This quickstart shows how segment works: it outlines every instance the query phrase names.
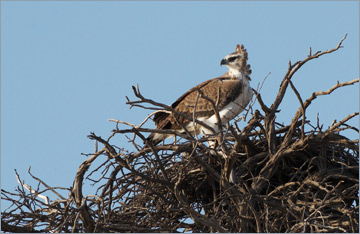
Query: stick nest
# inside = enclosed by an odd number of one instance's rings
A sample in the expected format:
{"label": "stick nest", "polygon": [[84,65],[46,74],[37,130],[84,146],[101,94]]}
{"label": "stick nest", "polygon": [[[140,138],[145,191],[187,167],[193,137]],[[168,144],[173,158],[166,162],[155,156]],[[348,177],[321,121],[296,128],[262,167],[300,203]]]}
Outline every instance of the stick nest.
{"label": "stick nest", "polygon": [[[336,48],[312,54],[311,50],[305,59],[289,66],[276,98],[270,107],[266,106],[261,98],[260,92],[256,91],[255,99],[260,103],[261,110],[252,110],[252,104],[245,115],[249,117],[244,128],[239,129],[238,122],[243,121],[245,117],[234,121],[220,134],[201,138],[174,132],[165,132],[180,135],[174,143],[153,146],[151,143],[139,144],[139,140],[145,140],[143,133],[165,131],[142,128],[143,123],[138,126],[120,121],[116,121],[116,128],[109,137],[105,139],[93,133],[88,137],[103,147],[97,148],[80,166],[71,188],[61,188],[48,186],[45,182],[29,173],[39,184],[35,190],[21,181],[16,173],[20,185],[15,193],[2,190],[2,199],[12,204],[2,212],[2,231],[11,232],[228,232],[359,232],[359,141],[349,139],[341,134],[344,130],[351,129],[358,132],[358,128],[348,125],[347,121],[359,115],[358,111],[343,118],[326,129],[318,121],[312,123],[306,119],[306,109],[316,97],[329,94],[341,87],[357,83],[359,79],[336,84],[326,91],[316,92],[304,102],[290,79],[302,65],[311,60],[338,50],[344,38]],[[299,100],[299,108],[287,126],[275,122],[277,111],[289,85]],[[133,87],[137,100],[127,102],[132,106],[152,109],[157,108],[177,114],[170,107],[143,97],[138,88]],[[119,136],[126,136],[137,150],[130,152],[116,145]],[[92,184],[96,190],[93,194],[83,196],[83,184]],[[214,150],[207,146],[209,140],[218,141],[218,147]],[[58,197],[52,202],[43,194],[50,191]],[[131,127],[126,129],[119,128],[120,123]],[[60,192],[68,192],[68,197],[61,196]]]}

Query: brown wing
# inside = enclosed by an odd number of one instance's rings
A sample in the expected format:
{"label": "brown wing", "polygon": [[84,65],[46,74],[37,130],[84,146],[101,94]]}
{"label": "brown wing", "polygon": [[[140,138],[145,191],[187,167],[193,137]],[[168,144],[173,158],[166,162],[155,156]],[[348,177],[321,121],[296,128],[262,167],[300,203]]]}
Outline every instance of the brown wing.
{"label": "brown wing", "polygon": [[[198,90],[202,91],[204,95],[212,99],[217,105],[219,110],[220,109],[225,106],[233,100],[234,100],[242,88],[242,83],[237,79],[233,79],[225,75],[218,78],[215,78],[204,82],[194,87],[184,94],[179,98],[171,105],[176,111],[181,112],[192,117],[195,106],[196,100],[199,94]],[[178,130],[182,128],[176,121],[175,117],[171,114],[163,112],[158,112],[154,117],[155,124],[158,129],[171,129]],[[198,101],[196,105],[196,117],[203,117],[212,116],[214,113],[213,105],[207,100],[199,96]],[[178,116],[179,121],[185,126],[191,121],[182,117]]]}

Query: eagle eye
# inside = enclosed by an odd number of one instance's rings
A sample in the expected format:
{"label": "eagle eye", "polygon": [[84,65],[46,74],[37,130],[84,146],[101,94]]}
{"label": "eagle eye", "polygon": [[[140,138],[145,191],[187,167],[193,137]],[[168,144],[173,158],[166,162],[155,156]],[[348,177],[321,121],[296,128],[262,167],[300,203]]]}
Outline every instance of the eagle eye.
{"label": "eagle eye", "polygon": [[234,56],[232,57],[231,57],[227,60],[230,62],[232,62],[236,59],[240,57],[238,56]]}

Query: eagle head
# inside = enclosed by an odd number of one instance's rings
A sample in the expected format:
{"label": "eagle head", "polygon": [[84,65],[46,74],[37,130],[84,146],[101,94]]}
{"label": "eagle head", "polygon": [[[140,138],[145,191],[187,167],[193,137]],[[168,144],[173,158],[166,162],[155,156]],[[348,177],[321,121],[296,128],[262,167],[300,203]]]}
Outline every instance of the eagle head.
{"label": "eagle head", "polygon": [[231,70],[235,70],[239,72],[241,72],[249,76],[251,73],[250,65],[246,63],[248,59],[248,54],[245,48],[244,49],[244,45],[239,45],[239,43],[236,47],[236,51],[228,55],[223,59],[221,60],[220,65],[224,65],[228,67]]}

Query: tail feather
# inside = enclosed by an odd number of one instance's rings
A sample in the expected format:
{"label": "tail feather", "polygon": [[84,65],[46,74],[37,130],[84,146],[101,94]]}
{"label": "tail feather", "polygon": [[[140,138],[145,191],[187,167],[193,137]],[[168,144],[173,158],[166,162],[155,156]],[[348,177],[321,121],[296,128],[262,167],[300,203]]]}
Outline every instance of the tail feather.
{"label": "tail feather", "polygon": [[151,133],[147,139],[146,137],[146,142],[143,143],[145,143],[149,142],[154,146],[160,143],[163,139],[163,137],[161,137],[161,135],[157,133]]}

